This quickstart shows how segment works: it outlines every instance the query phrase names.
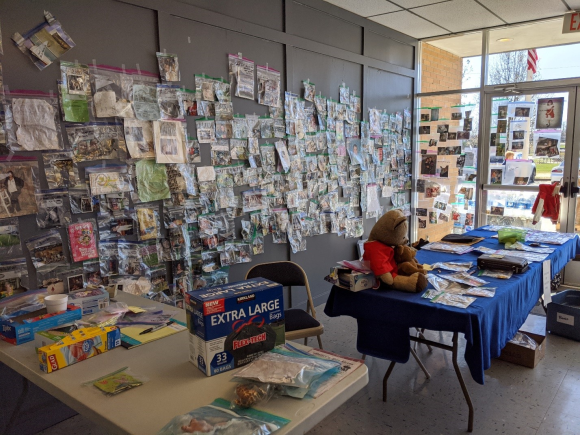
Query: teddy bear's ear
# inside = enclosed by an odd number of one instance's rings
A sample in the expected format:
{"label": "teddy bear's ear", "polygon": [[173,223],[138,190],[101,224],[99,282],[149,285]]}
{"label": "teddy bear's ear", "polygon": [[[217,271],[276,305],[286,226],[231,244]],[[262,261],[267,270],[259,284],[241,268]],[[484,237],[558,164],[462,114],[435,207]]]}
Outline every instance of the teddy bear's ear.
{"label": "teddy bear's ear", "polygon": [[400,225],[407,221],[407,218],[403,215],[395,219],[394,229],[395,229]]}

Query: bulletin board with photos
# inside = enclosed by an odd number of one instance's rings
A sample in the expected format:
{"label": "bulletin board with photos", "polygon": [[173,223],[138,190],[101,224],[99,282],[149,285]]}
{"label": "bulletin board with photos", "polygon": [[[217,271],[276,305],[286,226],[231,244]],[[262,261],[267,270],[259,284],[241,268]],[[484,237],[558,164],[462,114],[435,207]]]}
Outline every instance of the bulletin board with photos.
{"label": "bulletin board with photos", "polygon": [[[278,64],[260,65],[240,53],[214,53],[222,58],[224,77],[211,77],[211,71],[194,71],[194,85],[189,89],[180,84],[184,76],[179,60],[188,53],[157,52],[158,72],[114,66],[60,61],[57,54],[44,51],[42,59],[26,44],[19,47],[41,71],[47,67],[60,69],[57,94],[41,91],[13,91],[4,93],[3,146],[11,155],[0,159],[0,268],[9,268],[11,281],[0,282],[4,297],[16,288],[45,288],[56,294],[89,285],[118,285],[121,289],[174,305],[179,304],[187,290],[227,283],[230,268],[265,254],[265,239],[288,246],[293,253],[304,251],[318,234],[333,234],[342,238],[358,238],[364,234],[364,219],[377,219],[389,208],[398,207],[410,216],[408,193],[411,187],[411,113],[405,107],[391,114],[372,107],[363,114],[361,98],[344,83],[325,97],[306,76],[299,92],[284,91]],[[24,240],[20,236],[18,216],[35,215],[40,235]],[[30,283],[23,262],[28,250],[38,279]],[[259,104],[261,113],[241,113],[244,99]],[[70,47],[74,47],[74,35],[65,34]],[[211,155],[209,163],[202,163],[202,153]],[[41,178],[48,184],[49,189],[40,190]],[[390,206],[381,205],[381,198],[390,198]],[[41,158],[29,154],[42,150]]]}
{"label": "bulletin board with photos", "polygon": [[[460,233],[471,230],[474,224],[476,175],[477,141],[473,140],[474,120],[473,114],[476,104],[460,104],[438,107],[418,107],[420,160],[418,164],[418,174],[415,185],[418,196],[416,213],[418,236],[432,240],[451,232]],[[440,233],[433,233],[435,227]]]}
{"label": "bulletin board with photos", "polygon": [[[535,193],[517,191],[519,186],[526,186],[558,181],[550,171],[545,172],[544,167],[555,168],[563,161],[564,151],[561,146],[562,136],[562,128],[565,124],[567,107],[567,93],[519,96],[510,98],[492,98],[492,105],[490,143],[490,157],[488,183],[492,185],[512,185],[515,189],[496,196],[492,191],[488,192],[486,205],[487,223],[500,224],[508,219],[512,223],[523,226],[532,226],[531,208],[535,199]],[[543,228],[551,230],[555,228]]]}

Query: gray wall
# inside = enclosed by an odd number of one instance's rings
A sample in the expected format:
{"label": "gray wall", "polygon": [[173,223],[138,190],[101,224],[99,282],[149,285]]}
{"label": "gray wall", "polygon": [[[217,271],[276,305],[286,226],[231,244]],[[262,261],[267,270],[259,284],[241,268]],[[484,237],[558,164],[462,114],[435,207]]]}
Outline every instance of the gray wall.
{"label": "gray wall", "polygon": [[[338,88],[343,82],[363,97],[363,120],[370,106],[392,112],[412,108],[416,71],[416,41],[406,36],[319,0],[243,0],[163,0],[99,0],[52,0],[40,1],[25,0],[17,2],[3,1],[0,11],[5,53],[2,58],[5,85],[12,89],[55,90],[59,69],[55,64],[41,72],[15,48],[9,38],[15,31],[24,32],[42,20],[44,9],[52,12],[77,44],[62,60],[104,64],[156,71],[155,51],[162,50],[179,54],[182,86],[194,87],[194,74],[202,72],[214,77],[228,77],[227,53],[241,53],[261,65],[266,64],[281,71],[283,88],[301,94],[301,80],[310,79],[325,96],[338,99]],[[339,238],[329,234],[308,239],[308,251],[292,254],[288,245],[275,245],[266,237],[265,252],[250,264],[231,266],[230,281],[243,279],[248,269],[255,263],[290,259],[304,267],[309,277],[316,305],[325,302],[330,286],[321,279],[337,260],[352,258],[356,255],[356,240]],[[266,115],[267,108],[249,100],[234,98],[235,113]],[[34,216],[20,217],[21,232],[24,239],[38,233]],[[302,307],[306,299],[304,292],[297,288],[293,297],[293,305]],[[202,165],[210,164],[209,147],[202,145]],[[369,232],[375,221],[365,221],[365,234]],[[189,131],[195,131],[194,118],[188,118]],[[36,283],[34,270],[29,262],[30,278]],[[41,188],[47,188],[45,177],[41,174]],[[87,161],[82,167],[95,164]]]}
{"label": "gray wall", "polygon": [[[181,68],[182,85],[193,88],[195,73],[204,73],[217,77],[227,77],[227,54],[240,52],[258,64],[266,64],[281,71],[285,89],[301,93],[301,81],[309,78],[324,95],[337,99],[339,86],[343,81],[363,97],[363,118],[370,106],[393,112],[413,107],[417,41],[320,0],[182,0],[41,0],[4,1],[0,2],[0,15],[5,55],[0,57],[3,67],[5,85],[12,89],[56,90],[55,82],[60,75],[56,64],[41,72],[11,43],[10,36],[15,32],[25,32],[43,20],[43,11],[48,10],[57,18],[76,43],[76,47],[63,56],[63,60],[114,65],[156,71],[155,51],[164,50],[178,54]],[[256,263],[279,260],[292,260],[301,265],[308,274],[316,305],[325,302],[330,286],[322,280],[336,260],[354,258],[356,254],[356,239],[339,239],[336,235],[327,234],[308,239],[308,251],[292,254],[288,245],[274,245],[268,236],[263,255],[255,257],[252,264],[232,266],[230,274],[231,281],[242,279],[249,268]],[[24,417],[16,420],[7,433],[33,433],[71,415],[72,411],[57,405],[47,395],[30,391],[23,405]],[[0,390],[20,394],[16,387],[21,383],[12,371],[1,366]],[[265,114],[266,108],[248,100],[234,98],[235,112]],[[34,216],[20,217],[21,236],[27,238],[39,233]],[[301,288],[293,290],[293,306],[304,306],[305,295]],[[0,416],[0,432],[4,433],[7,422],[14,408],[8,406]],[[209,148],[202,146],[202,164],[209,164]],[[368,220],[364,225],[367,235],[374,222]],[[41,174],[41,188],[47,188],[45,177]],[[14,402],[15,398],[4,397],[3,403]],[[191,119],[187,122],[190,128],[195,127]]]}

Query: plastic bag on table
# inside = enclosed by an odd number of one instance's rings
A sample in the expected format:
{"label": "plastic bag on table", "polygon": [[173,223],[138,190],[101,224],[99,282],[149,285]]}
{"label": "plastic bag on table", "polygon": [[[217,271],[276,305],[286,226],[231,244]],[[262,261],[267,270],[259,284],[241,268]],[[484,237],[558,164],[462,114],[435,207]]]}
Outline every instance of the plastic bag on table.
{"label": "plastic bag on table", "polygon": [[537,348],[537,342],[525,333],[517,332],[516,334],[509,342],[517,345],[520,346],[534,350]]}
{"label": "plastic bag on table", "polygon": [[230,402],[223,399],[216,399],[210,405],[198,408],[186,414],[174,417],[170,422],[161,429],[158,435],[177,435],[185,433],[201,434],[208,433],[216,434],[257,435],[270,435],[291,421],[265,412],[249,409],[237,409],[236,412],[230,410]]}
{"label": "plastic bag on table", "polygon": [[513,271],[499,270],[481,270],[478,272],[478,276],[482,276],[495,278],[502,279],[510,279],[513,275]]}
{"label": "plastic bag on table", "polygon": [[113,302],[99,312],[84,320],[88,323],[100,327],[111,326],[115,326],[120,319],[129,311],[127,304],[122,302]]}
{"label": "plastic bag on table", "polygon": [[465,272],[469,270],[473,266],[473,262],[438,262],[431,265],[431,269],[443,269],[453,271],[461,272]]}
{"label": "plastic bag on table", "polygon": [[93,100],[95,116],[101,118],[115,117],[128,118],[134,118],[134,114],[131,100],[133,89],[133,76],[122,69],[110,66],[100,65],[96,66],[92,65],[89,67],[93,96]]}
{"label": "plastic bag on table", "polygon": [[243,379],[286,386],[304,388],[309,388],[313,381],[317,379],[329,371],[338,372],[341,366],[340,362],[308,357],[292,352],[282,351],[278,352],[272,351],[262,355],[257,359],[242,368],[234,374],[234,379]]}
{"label": "plastic bag on table", "polygon": [[0,318],[5,319],[17,315],[33,312],[45,307],[44,299],[47,295],[46,290],[42,289],[38,290],[34,290],[22,293],[0,300]]}
{"label": "plastic bag on table", "polygon": [[135,388],[144,384],[148,379],[142,376],[137,375],[130,371],[128,367],[123,367],[123,368],[96,379],[83,383],[82,386],[93,386],[98,391],[109,397],[114,396],[124,391]]}
{"label": "plastic bag on table", "polygon": [[58,100],[57,95],[34,91],[14,91],[5,93],[4,105],[5,119],[4,128],[6,135],[6,145],[12,152],[25,151],[56,150],[65,148],[60,128]]}

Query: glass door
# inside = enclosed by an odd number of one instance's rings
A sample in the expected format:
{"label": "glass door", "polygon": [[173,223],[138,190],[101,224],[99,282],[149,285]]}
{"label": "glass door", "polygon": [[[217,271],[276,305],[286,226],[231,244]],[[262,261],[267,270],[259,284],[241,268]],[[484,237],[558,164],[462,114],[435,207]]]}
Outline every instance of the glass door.
{"label": "glass door", "polygon": [[[489,224],[496,225],[512,225],[550,231],[569,231],[569,226],[578,220],[576,212],[576,198],[571,198],[569,193],[572,179],[576,182],[578,177],[570,175],[578,172],[578,147],[573,144],[577,87],[566,87],[549,89],[513,91],[513,86],[510,93],[486,94],[486,115],[483,144],[480,155],[483,164],[478,169],[478,179],[482,180],[478,213],[478,226]],[[539,184],[561,183],[564,196],[559,222],[553,223],[550,219],[542,218],[534,226],[532,208],[539,191]]]}

